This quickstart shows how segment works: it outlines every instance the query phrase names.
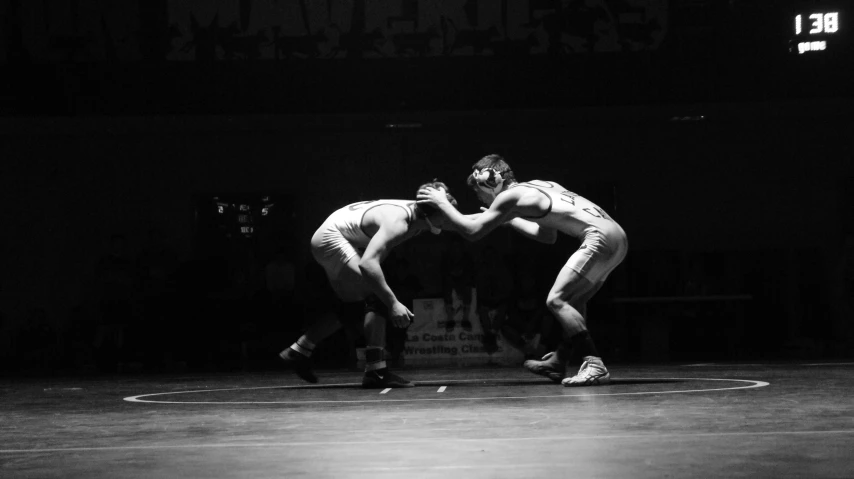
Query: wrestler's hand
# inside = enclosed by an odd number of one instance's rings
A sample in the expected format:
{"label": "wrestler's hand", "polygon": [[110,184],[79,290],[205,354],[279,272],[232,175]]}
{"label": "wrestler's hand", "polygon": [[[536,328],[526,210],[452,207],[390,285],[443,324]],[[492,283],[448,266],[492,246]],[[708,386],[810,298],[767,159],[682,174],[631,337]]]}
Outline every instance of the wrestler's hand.
{"label": "wrestler's hand", "polygon": [[440,207],[444,204],[450,204],[447,198],[447,191],[443,188],[436,189],[428,186],[418,190],[417,196],[417,204],[429,204],[436,207]]}
{"label": "wrestler's hand", "polygon": [[398,328],[407,328],[414,320],[414,314],[405,306],[399,302],[395,302],[389,310],[389,314],[393,325]]}

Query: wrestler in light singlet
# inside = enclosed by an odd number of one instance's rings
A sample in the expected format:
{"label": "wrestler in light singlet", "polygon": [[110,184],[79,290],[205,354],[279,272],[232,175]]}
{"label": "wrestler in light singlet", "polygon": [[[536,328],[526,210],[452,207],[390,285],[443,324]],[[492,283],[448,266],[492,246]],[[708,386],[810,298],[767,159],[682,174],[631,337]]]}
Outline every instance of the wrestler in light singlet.
{"label": "wrestler in light singlet", "polygon": [[511,185],[508,189],[519,188],[530,188],[538,191],[548,198],[549,205],[546,212],[541,217],[524,217],[524,219],[561,232],[579,239],[582,244],[567,262],[568,266],[593,283],[603,282],[607,278],[609,273],[620,264],[625,257],[628,249],[628,242],[624,230],[600,207],[583,197],[568,190],[554,181],[532,180]]}
{"label": "wrestler in light singlet", "polygon": [[[469,240],[476,241],[502,225],[507,225],[527,237],[543,243],[555,244],[559,232],[578,238],[581,244],[560,270],[546,299],[546,305],[563,328],[563,337],[557,350],[544,356],[542,361],[529,360],[524,363],[524,367],[534,373],[545,376],[566,386],[580,386],[608,384],[610,376],[587,329],[587,302],[602,286],[606,278],[625,258],[628,248],[627,237],[622,228],[600,207],[554,182],[539,180],[518,182],[509,164],[499,155],[487,155],[473,165],[466,182],[486,206],[476,215],[463,215],[433,187],[419,189],[417,205],[431,205],[441,210],[452,227]],[[566,364],[572,351],[584,359],[576,376],[566,377]]]}
{"label": "wrestler in light singlet", "polygon": [[[333,212],[314,233],[311,240],[312,256],[323,267],[338,300],[345,302],[364,301],[363,322],[366,347],[365,354],[366,363],[363,384],[365,388],[412,387],[411,383],[388,371],[385,363],[386,321],[398,328],[407,328],[415,316],[395,295],[385,278],[381,265],[394,247],[426,230],[439,234],[444,223],[444,216],[433,208],[417,205],[413,200],[386,200],[360,201],[343,207]],[[305,333],[293,344],[279,354],[285,365],[295,370],[298,376],[309,382],[318,381],[310,367],[310,359],[315,346],[340,328],[341,324],[335,312],[315,317]],[[422,186],[436,188],[444,192],[446,201],[457,204],[445,184],[435,180]]]}
{"label": "wrestler in light singlet", "polygon": [[[343,267],[355,257],[359,257],[371,240],[373,232],[369,235],[365,230],[363,222],[365,215],[375,208],[386,207],[399,208],[406,217],[407,223],[412,224],[415,219],[415,202],[404,200],[372,200],[354,203],[343,207],[333,212],[321,226],[315,232],[311,240],[311,250],[316,261],[323,266],[332,282],[338,278]],[[406,239],[416,236],[422,230],[412,230],[406,235]]]}

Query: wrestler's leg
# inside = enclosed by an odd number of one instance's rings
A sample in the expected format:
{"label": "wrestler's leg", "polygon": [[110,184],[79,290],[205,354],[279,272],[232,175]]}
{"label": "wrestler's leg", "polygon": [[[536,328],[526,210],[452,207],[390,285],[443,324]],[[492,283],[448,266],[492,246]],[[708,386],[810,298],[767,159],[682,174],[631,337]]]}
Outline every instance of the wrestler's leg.
{"label": "wrestler's leg", "polygon": [[[536,374],[548,377],[554,381],[559,382],[565,377],[567,363],[574,348],[579,354],[598,356],[592,341],[587,332],[585,319],[582,313],[574,306],[580,304],[585,297],[595,292],[598,287],[572,268],[574,262],[572,257],[560,271],[551,290],[548,295],[546,303],[549,310],[557,320],[562,329],[562,336],[559,347],[552,353],[547,354],[542,360],[529,360],[524,363],[525,368]],[[587,308],[581,308],[585,313]]]}
{"label": "wrestler's leg", "polygon": [[[323,297],[325,301],[332,303],[343,303],[361,302],[371,292],[362,278],[358,266],[360,256],[354,256],[346,264],[341,266],[336,273],[330,275],[329,284],[334,292],[336,298]],[[333,334],[342,327],[339,311],[336,307],[333,311],[327,311],[310,319],[311,323],[303,337],[315,345]]]}
{"label": "wrestler's leg", "polygon": [[365,299],[365,329],[366,349],[365,353],[366,363],[362,386],[366,388],[401,388],[415,386],[411,382],[389,371],[385,358],[386,331],[388,319],[388,313],[386,305],[375,295],[371,294]]}
{"label": "wrestler's leg", "polygon": [[[601,359],[600,355],[587,328],[587,303],[602,287],[603,282],[592,283],[574,270],[566,276],[569,278],[562,289],[558,280],[549,296],[548,307],[558,319],[563,327],[566,339],[562,341],[555,356],[556,360],[568,362],[570,352],[582,358],[582,364],[577,374],[566,378],[561,381],[564,386],[583,386],[607,384],[610,380],[610,375]],[[573,287],[573,276],[583,278],[584,287]]]}
{"label": "wrestler's leg", "polygon": [[321,291],[315,297],[309,309],[316,313],[308,319],[309,325],[304,334],[291,346],[280,352],[279,356],[288,368],[294,369],[298,376],[307,381],[313,383],[317,383],[317,378],[311,370],[310,359],[317,344],[333,334],[341,328],[340,308],[342,302],[352,302],[362,300],[366,294],[365,290],[366,286],[361,277],[353,268],[357,268],[359,256],[355,255],[344,265],[334,263],[327,260],[321,263],[326,271],[328,283],[315,285]]}

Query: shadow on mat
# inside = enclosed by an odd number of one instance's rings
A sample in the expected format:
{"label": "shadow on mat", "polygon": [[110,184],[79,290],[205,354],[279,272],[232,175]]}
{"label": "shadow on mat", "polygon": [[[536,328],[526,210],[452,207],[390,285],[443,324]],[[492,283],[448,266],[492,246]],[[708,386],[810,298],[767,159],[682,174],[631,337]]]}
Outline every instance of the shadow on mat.
{"label": "shadow on mat", "polygon": [[523,380],[458,380],[450,381],[434,380],[416,381],[416,386],[453,386],[454,388],[467,387],[490,387],[513,386],[548,385],[554,385],[555,383],[545,378],[533,378],[535,379]]}
{"label": "shadow on mat", "polygon": [[686,382],[685,380],[673,379],[616,379],[612,378],[610,382],[611,385],[621,385],[644,384],[656,384],[675,383],[679,383]]}
{"label": "shadow on mat", "polygon": [[[454,386],[454,388],[477,387],[525,386],[538,385],[554,385],[555,383],[545,378],[539,379],[535,379],[526,380],[425,380],[412,380],[416,387]],[[321,383],[316,384],[294,385],[276,387],[271,389],[361,389],[361,383],[333,384],[325,385]]]}
{"label": "shadow on mat", "polygon": [[[412,380],[416,387],[428,387],[447,386],[457,388],[485,387],[526,386],[546,385],[553,386],[557,383],[545,378],[534,378],[527,380],[424,380]],[[362,389],[360,383],[336,384],[326,385],[320,383],[295,386],[294,385],[277,387],[274,389]]]}
{"label": "shadow on mat", "polygon": [[273,387],[269,389],[286,389],[290,390],[299,389],[362,389],[361,385],[360,383],[332,384],[328,384],[319,383],[315,384],[293,385]]}
{"label": "shadow on mat", "polygon": [[[439,386],[444,385],[456,387],[487,387],[510,386],[554,385],[558,383],[546,378],[534,378],[526,380],[474,380],[468,381],[464,380],[450,381],[433,380],[427,381],[415,381],[418,386]],[[653,378],[649,379],[612,379],[608,385],[658,384],[675,383],[687,382],[685,380],[673,379],[657,379]]]}
{"label": "shadow on mat", "polygon": [[[422,381],[414,380],[415,387],[453,386],[454,388],[481,387],[521,386],[544,385],[552,386],[559,383],[557,383],[545,378],[534,378],[527,380],[425,380]],[[335,384],[326,385],[319,383],[315,384],[296,385],[276,387],[272,389],[362,389],[361,384],[357,383]],[[673,379],[612,379],[608,385],[667,384],[687,382],[685,380]]]}

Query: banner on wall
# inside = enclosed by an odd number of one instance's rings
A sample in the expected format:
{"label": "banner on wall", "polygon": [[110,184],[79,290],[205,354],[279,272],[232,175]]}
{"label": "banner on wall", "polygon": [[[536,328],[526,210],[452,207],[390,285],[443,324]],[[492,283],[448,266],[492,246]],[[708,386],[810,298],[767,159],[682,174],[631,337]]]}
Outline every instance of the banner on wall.
{"label": "banner on wall", "polygon": [[323,0],[169,0],[170,30],[173,36],[173,49],[167,57],[172,60],[205,60],[314,58],[329,59],[353,57],[366,58],[571,54],[590,52],[637,51],[657,49],[664,37],[667,24],[667,0]]}
{"label": "banner on wall", "polygon": [[455,307],[455,327],[450,332],[446,330],[447,316],[443,298],[414,300],[413,311],[416,319],[407,331],[407,339],[404,349],[404,356],[407,365],[416,366],[443,365],[485,365],[490,363],[504,365],[521,365],[525,355],[519,350],[509,345],[500,337],[497,344],[499,349],[491,355],[484,350],[483,330],[476,314],[476,297],[473,301],[469,319],[471,323],[470,331],[462,328],[463,308]]}
{"label": "banner on wall", "polygon": [[638,51],[657,49],[666,34],[668,22],[668,0],[167,0],[165,18],[156,17],[152,25],[151,14],[139,0],[19,0],[0,4],[0,15],[6,35],[0,35],[0,64],[13,59],[40,62],[138,61],[153,48],[172,61],[373,58],[459,56],[490,56],[567,55],[591,52]]}

